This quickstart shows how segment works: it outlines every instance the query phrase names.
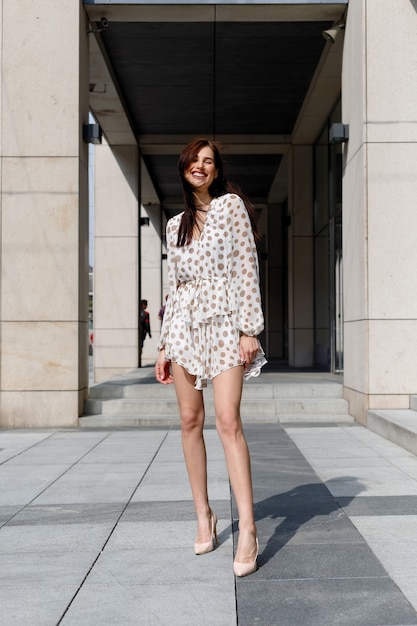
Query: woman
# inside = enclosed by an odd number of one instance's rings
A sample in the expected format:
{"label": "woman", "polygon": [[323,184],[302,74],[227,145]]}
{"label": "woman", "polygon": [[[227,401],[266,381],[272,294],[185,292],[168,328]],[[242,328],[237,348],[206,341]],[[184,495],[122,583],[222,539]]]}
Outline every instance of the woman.
{"label": "woman", "polygon": [[197,139],[190,143],[181,154],[178,167],[184,193],[185,211],[169,220],[166,231],[168,254],[169,294],[162,326],[158,358],[155,368],[157,380],[163,384],[174,383],[180,412],[183,450],[197,516],[197,535],[194,548],[197,555],[213,551],[217,537],[217,519],[209,504],[207,488],[206,450],[203,436],[204,408],[202,391],[208,378],[212,380],[217,429],[223,445],[229,476],[239,512],[239,539],[233,568],[236,576],[245,576],[257,570],[258,543],[254,518],[250,459],[240,417],[240,407],[243,379],[258,375],[266,359],[256,336],[264,329],[259,286],[257,256],[254,237],[257,231],[253,219],[253,208],[232,183],[225,179],[220,155],[215,143],[205,139]]}

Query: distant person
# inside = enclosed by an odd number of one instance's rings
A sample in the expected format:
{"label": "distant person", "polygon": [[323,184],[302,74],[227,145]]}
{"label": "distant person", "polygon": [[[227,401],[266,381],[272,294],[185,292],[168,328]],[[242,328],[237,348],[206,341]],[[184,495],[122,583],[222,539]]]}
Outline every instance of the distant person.
{"label": "distant person", "polygon": [[[166,304],[163,304],[160,309],[158,314],[158,318],[161,322],[161,323],[163,322],[163,318],[165,313]],[[167,301],[168,297],[168,293],[165,298],[165,301]]]}
{"label": "distant person", "polygon": [[148,310],[147,311],[148,301],[144,299],[145,300],[141,300],[140,323],[141,321],[141,350],[143,347],[144,341],[147,334],[151,339],[150,317]]}

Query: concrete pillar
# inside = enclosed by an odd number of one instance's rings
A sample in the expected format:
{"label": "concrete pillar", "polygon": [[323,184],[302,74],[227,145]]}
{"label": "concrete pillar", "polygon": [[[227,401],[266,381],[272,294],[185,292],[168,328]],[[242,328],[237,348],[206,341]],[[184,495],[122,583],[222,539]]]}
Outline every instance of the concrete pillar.
{"label": "concrete pillar", "polygon": [[292,146],[289,162],[289,208],[290,224],[288,230],[288,334],[289,365],[293,367],[308,367],[313,365],[314,351],[313,274],[313,146]]}
{"label": "concrete pillar", "polygon": [[366,423],[366,409],[387,408],[409,408],[409,394],[417,393],[417,303],[415,286],[417,282],[417,213],[416,208],[417,186],[416,166],[417,160],[417,36],[417,6],[409,0],[350,0],[346,27],[343,69],[343,101],[342,120],[350,126],[350,140],[345,146],[345,166],[343,192],[344,307],[344,374],[345,396],[350,401],[350,412],[360,421]]}
{"label": "concrete pillar", "polygon": [[1,291],[0,332],[1,385],[0,427],[37,427],[76,426],[88,391],[88,231],[87,148],[82,139],[82,124],[88,122],[88,55],[87,26],[82,2],[71,0],[33,2],[29,0],[3,0],[0,29],[2,41],[1,78],[2,97],[1,122],[1,252],[0,287]]}
{"label": "concrete pillar", "polygon": [[136,146],[110,146],[105,142],[95,148],[95,190],[94,267],[94,381],[99,382],[139,367],[139,337],[138,333],[139,303],[139,174],[138,151]]}

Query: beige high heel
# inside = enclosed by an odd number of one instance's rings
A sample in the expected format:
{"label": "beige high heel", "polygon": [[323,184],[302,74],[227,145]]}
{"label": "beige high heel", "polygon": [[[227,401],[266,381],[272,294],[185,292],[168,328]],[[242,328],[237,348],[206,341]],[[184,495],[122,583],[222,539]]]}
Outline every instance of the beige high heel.
{"label": "beige high heel", "polygon": [[234,560],[233,566],[233,570],[235,575],[239,577],[243,577],[249,575],[253,573],[258,569],[257,560],[258,555],[259,551],[259,547],[258,538],[256,538],[256,553],[255,558],[253,562],[245,563],[240,563]]}
{"label": "beige high heel", "polygon": [[216,544],[218,544],[217,530],[216,525],[217,527],[217,518],[214,512],[211,510],[211,537],[209,541],[200,543],[196,541],[194,545],[194,550],[196,555],[200,555],[208,553],[214,550]]}

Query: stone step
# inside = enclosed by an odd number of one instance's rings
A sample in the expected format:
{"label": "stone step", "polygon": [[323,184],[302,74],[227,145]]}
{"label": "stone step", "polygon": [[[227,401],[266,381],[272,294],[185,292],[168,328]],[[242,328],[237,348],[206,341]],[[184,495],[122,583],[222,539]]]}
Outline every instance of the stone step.
{"label": "stone step", "polygon": [[[320,383],[316,384],[308,383],[256,383],[250,382],[243,386],[242,400],[262,398],[266,399],[281,398],[343,398],[343,386],[338,383]],[[174,385],[164,386],[156,383],[149,383],[127,385],[110,383],[104,383],[90,387],[89,399],[103,399],[132,398],[143,399],[147,398],[155,400],[176,398]],[[212,385],[210,384],[204,391],[204,396],[208,398],[212,397]]]}
{"label": "stone step", "polygon": [[417,455],[417,415],[416,410],[410,409],[399,409],[397,410],[369,410],[367,413],[367,427],[374,432],[382,436],[386,439]]}
{"label": "stone step", "polygon": [[[348,403],[343,397],[343,384],[342,378],[328,374],[294,373],[287,372],[277,374],[267,373],[244,384],[241,407],[242,420],[249,422],[279,421],[304,422],[354,422],[348,411]],[[178,406],[173,385],[165,386],[159,384],[155,381],[152,370],[138,370],[91,387],[85,407],[85,414],[80,420],[80,425],[90,427],[179,425]],[[214,423],[213,388],[210,382],[204,393],[207,423]]]}
{"label": "stone step", "polygon": [[[317,415],[348,414],[348,402],[342,398],[298,398],[264,399],[260,398],[256,400],[244,400],[241,404],[241,411],[242,417],[254,415],[275,415],[275,416],[296,414]],[[151,415],[178,415],[178,407],[176,399],[152,399],[118,398],[120,399],[104,400],[93,399],[87,401],[85,407],[85,415],[101,414],[106,415],[144,416]],[[205,402],[206,413],[214,416],[214,409],[213,402],[207,398]]]}
{"label": "stone step", "polygon": [[[116,415],[108,415],[101,414],[79,417],[79,423],[80,427],[91,428],[124,428],[147,427],[179,427],[179,420],[178,416],[156,415],[138,416]],[[242,417],[243,423],[309,423],[354,423],[354,418],[347,414],[312,415],[302,414],[293,414],[291,415],[259,415],[248,418]],[[215,426],[215,420],[213,416],[208,415],[204,423],[209,426]]]}
{"label": "stone step", "polygon": [[[249,384],[244,384],[242,396],[243,400],[258,399],[297,398],[342,398],[343,390],[341,385],[331,384],[326,385],[324,384],[315,386],[295,383],[289,385],[271,384]],[[175,398],[175,390],[173,385],[168,386],[154,385],[132,385],[124,388],[124,398],[148,398],[157,399],[169,397]],[[211,398],[213,393],[211,384],[204,391],[205,398]]]}

